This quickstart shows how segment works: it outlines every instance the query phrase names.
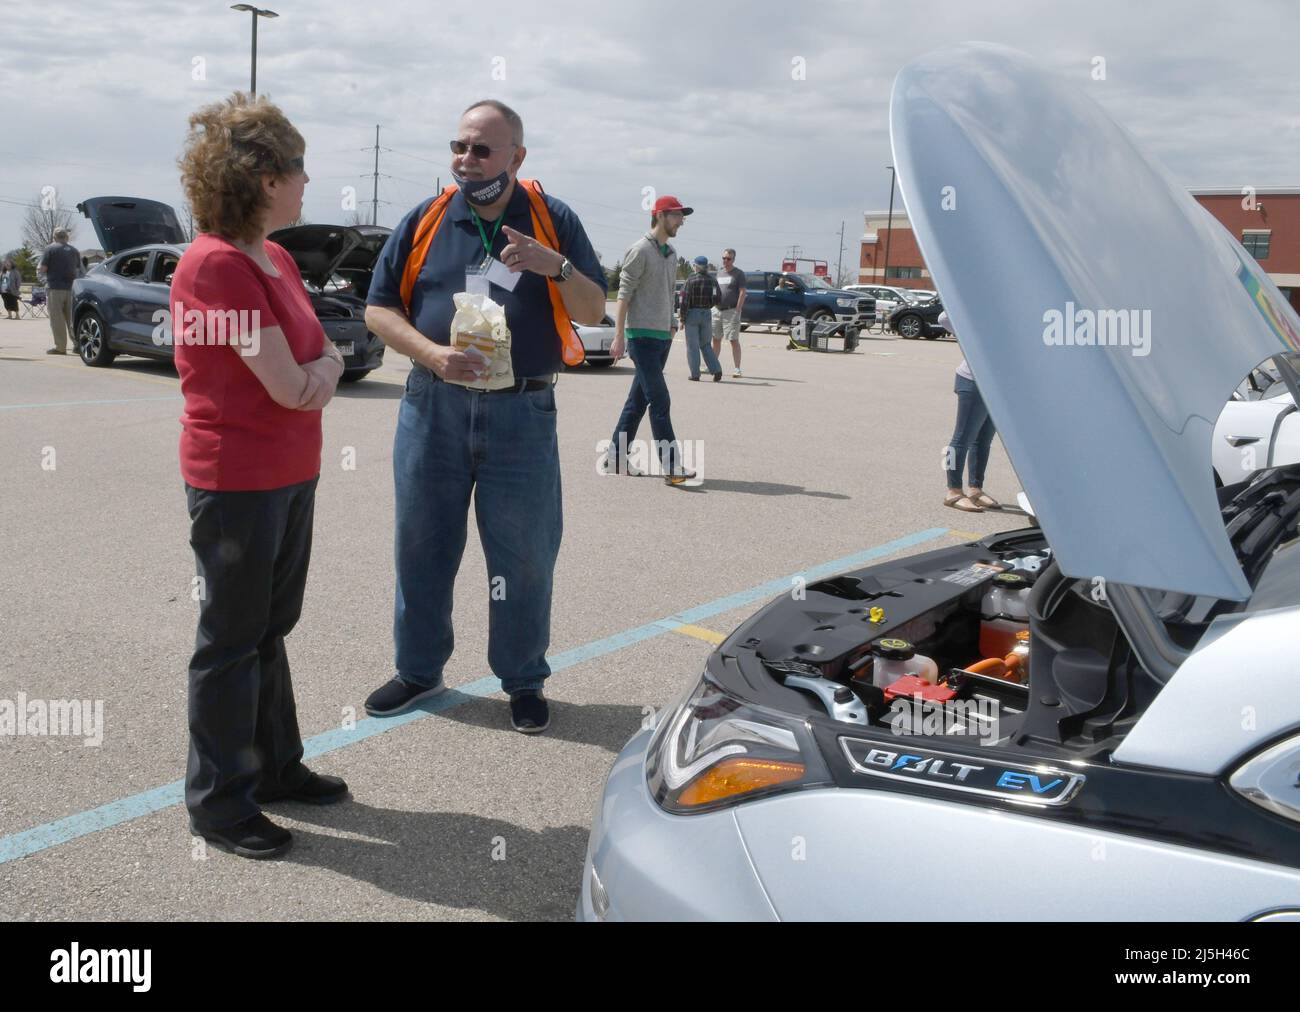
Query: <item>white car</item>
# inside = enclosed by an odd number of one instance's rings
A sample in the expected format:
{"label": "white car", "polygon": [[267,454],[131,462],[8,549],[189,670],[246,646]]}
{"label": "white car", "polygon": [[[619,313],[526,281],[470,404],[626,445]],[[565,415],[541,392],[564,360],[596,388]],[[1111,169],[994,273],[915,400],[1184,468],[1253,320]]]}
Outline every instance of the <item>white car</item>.
{"label": "white car", "polygon": [[614,321],[608,313],[598,325],[573,324],[582,342],[586,356],[586,363],[594,368],[607,368],[613,366],[615,362],[610,352],[614,334]]}
{"label": "white car", "polygon": [[[1004,47],[970,43],[933,52],[903,68],[894,84],[889,118],[893,157],[908,214],[1000,436],[1033,503],[1037,525],[817,579],[780,596],[733,631],[699,670],[683,671],[683,695],[617,757],[594,817],[577,916],[591,920],[1300,920],[1300,688],[1295,647],[1300,621],[1300,465],[1268,468],[1216,492],[1210,471],[1213,425],[1239,376],[1300,346],[1300,319],[1256,262],[1078,83]],[[944,204],[951,186],[963,194],[959,210]]]}
{"label": "white car", "polygon": [[1257,370],[1239,387],[1218,418],[1214,432],[1212,458],[1216,481],[1221,486],[1247,480],[1256,470],[1300,462],[1300,415],[1297,411],[1300,374],[1295,365],[1295,357],[1278,356],[1270,369]]}
{"label": "white car", "polygon": [[876,299],[876,321],[888,320],[893,311],[903,305],[915,304],[924,300],[911,294],[906,290],[889,286],[862,284],[844,285],[844,291],[862,292]]}

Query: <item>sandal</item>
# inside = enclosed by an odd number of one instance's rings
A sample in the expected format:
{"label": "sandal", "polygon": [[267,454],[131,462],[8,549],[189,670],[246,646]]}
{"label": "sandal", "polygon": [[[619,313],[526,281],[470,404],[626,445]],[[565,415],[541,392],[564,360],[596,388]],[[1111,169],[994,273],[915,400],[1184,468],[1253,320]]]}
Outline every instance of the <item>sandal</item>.
{"label": "sandal", "polygon": [[961,511],[977,513],[984,512],[983,508],[976,504],[968,497],[964,495],[951,495],[944,499],[944,505]]}
{"label": "sandal", "polygon": [[981,490],[981,491],[968,497],[972,503],[986,509],[1001,509],[1001,504]]}

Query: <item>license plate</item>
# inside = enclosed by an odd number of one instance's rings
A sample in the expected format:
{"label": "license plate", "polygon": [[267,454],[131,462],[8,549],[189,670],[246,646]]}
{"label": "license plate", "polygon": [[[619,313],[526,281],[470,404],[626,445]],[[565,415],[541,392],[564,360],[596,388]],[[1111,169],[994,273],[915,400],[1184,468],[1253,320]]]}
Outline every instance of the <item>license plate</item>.
{"label": "license plate", "polygon": [[340,342],[336,343],[336,347],[341,354],[346,357],[354,354],[354,342],[350,341],[346,342]]}
{"label": "license plate", "polygon": [[610,349],[612,342],[612,338],[601,338],[601,351],[607,351]]}

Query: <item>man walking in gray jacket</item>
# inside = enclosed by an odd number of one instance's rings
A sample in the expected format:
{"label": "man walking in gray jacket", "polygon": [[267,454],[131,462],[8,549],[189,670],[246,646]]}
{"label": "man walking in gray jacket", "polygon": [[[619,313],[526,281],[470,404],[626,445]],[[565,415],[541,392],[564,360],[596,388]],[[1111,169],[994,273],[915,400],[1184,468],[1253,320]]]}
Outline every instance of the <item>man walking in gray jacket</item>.
{"label": "man walking in gray jacket", "polygon": [[612,356],[618,361],[626,350],[637,371],[609,447],[606,469],[610,472],[631,473],[626,456],[643,416],[649,411],[651,428],[667,484],[680,485],[697,476],[683,466],[670,415],[670,396],[663,372],[672,346],[671,326],[674,313],[674,293],[678,256],[668,240],[676,235],[686,217],[694,208],[685,207],[673,196],[661,196],[652,207],[651,230],[629,248],[622,261]]}
{"label": "man walking in gray jacket", "polygon": [[74,353],[77,349],[71,326],[71,282],[84,274],[79,251],[68,243],[69,235],[66,229],[59,228],[53,234],[54,242],[44,251],[38,266],[38,273],[47,286],[48,311],[55,347],[47,350],[47,354],[66,355],[66,345],[71,343]]}

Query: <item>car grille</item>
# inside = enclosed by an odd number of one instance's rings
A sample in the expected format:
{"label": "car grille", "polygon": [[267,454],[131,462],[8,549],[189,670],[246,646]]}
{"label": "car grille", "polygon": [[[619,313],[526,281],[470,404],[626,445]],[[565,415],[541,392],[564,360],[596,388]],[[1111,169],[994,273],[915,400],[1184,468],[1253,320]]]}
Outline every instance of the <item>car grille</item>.
{"label": "car grille", "polygon": [[859,299],[857,302],[857,311],[861,314],[874,314],[875,308],[875,299]]}
{"label": "car grille", "polygon": [[354,314],[351,308],[342,301],[330,298],[318,298],[314,300],[314,307],[317,317],[322,320],[331,319],[354,319]]}

